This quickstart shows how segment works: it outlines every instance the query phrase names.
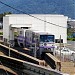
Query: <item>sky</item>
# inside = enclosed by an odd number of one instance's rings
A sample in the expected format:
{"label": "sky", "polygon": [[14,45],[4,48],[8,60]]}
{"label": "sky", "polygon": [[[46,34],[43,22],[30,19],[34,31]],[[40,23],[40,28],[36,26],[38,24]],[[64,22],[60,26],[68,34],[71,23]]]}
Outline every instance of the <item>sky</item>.
{"label": "sky", "polygon": [[1,1],[6,4],[10,6],[19,10],[24,11],[22,12],[20,12],[13,9],[1,3],[0,4],[0,13],[7,12],[17,13],[22,14],[24,12],[24,13],[33,14],[62,14],[69,17],[70,18],[71,18],[75,19],[75,0],[0,0]]}

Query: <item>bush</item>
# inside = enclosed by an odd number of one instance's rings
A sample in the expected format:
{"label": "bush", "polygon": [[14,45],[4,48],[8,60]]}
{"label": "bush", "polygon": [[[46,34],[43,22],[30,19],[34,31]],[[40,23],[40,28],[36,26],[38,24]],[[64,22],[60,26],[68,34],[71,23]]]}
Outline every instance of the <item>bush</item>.
{"label": "bush", "polygon": [[72,41],[74,39],[72,38],[68,38],[66,39]]}
{"label": "bush", "polygon": [[75,38],[73,38],[73,41],[75,41]]}
{"label": "bush", "polygon": [[67,40],[71,41],[75,41],[75,38],[67,38]]}
{"label": "bush", "polygon": [[3,35],[3,32],[0,32],[0,35]]}
{"label": "bush", "polygon": [[16,32],[14,32],[14,36],[17,36],[19,34]]}

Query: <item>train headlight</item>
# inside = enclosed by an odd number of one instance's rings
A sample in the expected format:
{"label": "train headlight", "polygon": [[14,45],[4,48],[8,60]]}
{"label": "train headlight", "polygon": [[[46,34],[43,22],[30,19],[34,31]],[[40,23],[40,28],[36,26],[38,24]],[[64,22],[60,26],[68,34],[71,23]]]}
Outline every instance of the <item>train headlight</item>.
{"label": "train headlight", "polygon": [[52,46],[54,46],[53,44]]}
{"label": "train headlight", "polygon": [[46,44],[48,43],[44,43],[44,46],[48,45]]}

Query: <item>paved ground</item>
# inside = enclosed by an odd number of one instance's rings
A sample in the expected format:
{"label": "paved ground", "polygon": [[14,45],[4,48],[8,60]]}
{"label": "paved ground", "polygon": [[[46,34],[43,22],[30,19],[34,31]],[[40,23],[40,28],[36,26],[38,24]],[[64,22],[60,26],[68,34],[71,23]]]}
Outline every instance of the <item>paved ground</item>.
{"label": "paved ground", "polygon": [[[61,60],[61,72],[70,74],[71,75],[75,75],[75,63],[72,61],[68,61],[70,60],[65,59],[65,61]],[[56,57],[59,59],[60,61],[60,57]]]}
{"label": "paved ground", "polygon": [[73,62],[62,62],[61,65],[61,71],[65,73],[69,73],[71,75],[75,75],[75,67]]}
{"label": "paved ground", "polygon": [[75,50],[75,41],[70,41],[66,42],[71,45],[67,46],[72,50]]}

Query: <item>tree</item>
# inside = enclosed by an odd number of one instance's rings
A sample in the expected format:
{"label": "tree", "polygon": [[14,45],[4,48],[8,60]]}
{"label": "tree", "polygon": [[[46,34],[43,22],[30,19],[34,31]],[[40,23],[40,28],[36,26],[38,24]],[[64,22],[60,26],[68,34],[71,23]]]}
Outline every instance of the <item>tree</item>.
{"label": "tree", "polygon": [[1,14],[0,15],[0,22],[3,22],[3,16],[10,14],[13,14],[10,12],[5,12]]}

